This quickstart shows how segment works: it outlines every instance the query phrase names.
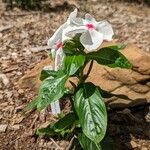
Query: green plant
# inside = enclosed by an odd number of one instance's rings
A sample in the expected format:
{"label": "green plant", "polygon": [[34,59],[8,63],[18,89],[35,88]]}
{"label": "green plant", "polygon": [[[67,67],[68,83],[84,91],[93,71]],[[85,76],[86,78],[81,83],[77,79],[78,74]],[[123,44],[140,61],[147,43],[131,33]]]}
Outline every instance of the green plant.
{"label": "green plant", "polygon": [[[80,144],[76,144],[81,147],[85,150],[98,150],[102,149],[101,143],[106,133],[107,125],[107,110],[104,102],[104,98],[114,96],[114,94],[106,92],[100,87],[90,82],[86,81],[92,70],[93,65],[94,61],[99,64],[114,68],[117,67],[131,69],[132,67],[131,63],[128,60],[120,51],[124,48],[124,45],[117,45],[100,48],[96,51],[92,50],[94,46],[95,47],[99,46],[99,44],[95,43],[97,39],[95,39],[91,45],[88,45],[89,39],[82,40],[81,28],[84,29],[80,19],[80,26],[76,26],[76,19],[78,23],[80,18],[75,19],[76,15],[75,14],[71,14],[68,21],[59,28],[49,41],[48,43],[53,49],[52,54],[56,61],[55,61],[57,66],[58,59],[61,65],[55,70],[42,70],[40,79],[43,81],[39,91],[39,93],[35,100],[32,101],[24,110],[30,110],[34,108],[41,110],[45,108],[50,104],[59,100],[60,99],[64,100],[69,99],[72,107],[70,112],[62,117],[55,123],[49,125],[45,128],[38,129],[36,133],[37,135],[48,136],[56,136],[70,139],[70,138],[74,137]],[[87,16],[89,20],[92,20],[91,22],[85,24],[86,30],[83,30],[83,34],[89,32],[88,39],[91,35],[91,39],[97,34],[101,38],[101,34],[97,33],[97,27],[91,16]],[[101,30],[104,25],[109,30],[110,36],[107,35],[107,39],[112,37],[113,33],[110,24],[104,22],[100,22]],[[78,30],[80,33],[72,35],[73,37],[68,39],[62,40],[61,39],[64,33],[67,37],[73,32],[77,33]],[[72,87],[71,89],[66,88],[65,85],[68,80],[71,83]],[[79,80],[75,84],[70,78],[75,77]],[[127,97],[120,95],[115,96],[122,97],[127,98]],[[87,72],[84,70],[87,66],[88,68]],[[106,37],[104,32],[102,38]],[[84,49],[87,48],[88,52]]]}

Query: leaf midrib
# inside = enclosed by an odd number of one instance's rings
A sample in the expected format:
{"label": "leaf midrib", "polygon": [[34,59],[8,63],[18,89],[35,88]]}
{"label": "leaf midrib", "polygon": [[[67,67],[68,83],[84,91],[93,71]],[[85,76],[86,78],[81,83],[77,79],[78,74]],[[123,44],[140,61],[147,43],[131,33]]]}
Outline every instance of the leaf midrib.
{"label": "leaf midrib", "polygon": [[[112,59],[106,59],[106,58],[95,55],[91,56],[93,55],[89,55],[90,58],[94,58],[94,57],[98,59],[100,58],[103,62],[103,60],[108,61],[109,61],[113,63],[116,62],[111,60]],[[97,61],[97,60],[96,59],[96,61]]]}
{"label": "leaf midrib", "polygon": [[[93,117],[91,107],[89,101],[89,100],[87,102],[89,106],[90,110],[89,108],[90,112],[90,114],[93,122],[95,121]],[[84,84],[83,86],[84,91],[85,89],[85,94],[87,97],[87,94],[86,89]],[[96,129],[95,123],[92,124],[94,124],[94,128]],[[89,97],[87,98],[89,99]]]}

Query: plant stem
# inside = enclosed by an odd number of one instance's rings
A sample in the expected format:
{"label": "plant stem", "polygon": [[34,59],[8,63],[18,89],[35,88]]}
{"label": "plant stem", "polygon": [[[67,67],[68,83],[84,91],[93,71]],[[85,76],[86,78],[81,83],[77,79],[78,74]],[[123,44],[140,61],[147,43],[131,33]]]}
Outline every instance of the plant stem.
{"label": "plant stem", "polygon": [[92,69],[93,65],[93,60],[92,60],[89,67],[88,71],[87,71],[86,75],[83,76],[83,81],[81,82],[85,82],[85,81],[88,77]]}
{"label": "plant stem", "polygon": [[71,103],[72,107],[73,112],[74,110],[74,103],[72,97],[70,95],[69,99]]}
{"label": "plant stem", "polygon": [[92,59],[88,70],[88,71],[86,75],[86,79],[85,80],[87,79],[91,71],[93,66],[93,62],[94,62]]}

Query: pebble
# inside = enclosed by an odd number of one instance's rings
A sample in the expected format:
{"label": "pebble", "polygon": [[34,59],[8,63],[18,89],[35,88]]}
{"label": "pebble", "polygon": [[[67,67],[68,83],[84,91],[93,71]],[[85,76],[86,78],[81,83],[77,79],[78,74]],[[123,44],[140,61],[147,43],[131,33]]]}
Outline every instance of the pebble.
{"label": "pebble", "polygon": [[0,81],[2,81],[5,86],[8,85],[9,81],[9,80],[5,74],[0,74]]}
{"label": "pebble", "polygon": [[23,94],[24,92],[24,90],[23,89],[19,89],[18,92],[19,94]]}
{"label": "pebble", "polygon": [[132,148],[133,148],[133,149],[137,147],[137,143],[135,141],[131,141],[130,143]]}
{"label": "pebble", "polygon": [[149,149],[144,146],[143,147],[142,145],[141,150],[147,150]]}
{"label": "pebble", "polygon": [[0,93],[0,100],[2,100],[4,96]]}
{"label": "pebble", "polygon": [[13,92],[11,91],[5,91],[5,93],[7,98],[11,98],[13,94]]}
{"label": "pebble", "polygon": [[0,132],[5,132],[7,128],[8,125],[6,124],[0,124]]}
{"label": "pebble", "polygon": [[15,130],[19,130],[20,129],[20,125],[16,124],[16,125],[11,126],[10,129]]}
{"label": "pebble", "polygon": [[0,38],[2,38],[3,34],[1,32],[0,34]]}
{"label": "pebble", "polygon": [[18,56],[18,54],[14,52],[12,53],[11,54],[11,55],[14,60],[18,58],[17,54]]}
{"label": "pebble", "polygon": [[145,117],[146,121],[146,122],[150,123],[150,108],[149,106],[148,111]]}

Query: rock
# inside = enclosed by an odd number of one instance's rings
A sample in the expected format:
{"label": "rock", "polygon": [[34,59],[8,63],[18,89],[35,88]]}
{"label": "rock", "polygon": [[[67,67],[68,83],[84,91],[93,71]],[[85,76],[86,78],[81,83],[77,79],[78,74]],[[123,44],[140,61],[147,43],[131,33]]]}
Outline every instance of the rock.
{"label": "rock", "polygon": [[12,130],[19,130],[20,129],[20,125],[18,124],[14,125],[13,125],[9,128]]}
{"label": "rock", "polygon": [[138,146],[136,142],[132,141],[130,143],[132,148],[134,149],[135,148]]}
{"label": "rock", "polygon": [[7,128],[8,125],[6,124],[0,124],[0,132],[5,132]]}
{"label": "rock", "polygon": [[6,97],[9,99],[12,97],[13,93],[12,91],[5,90]]}
{"label": "rock", "polygon": [[21,78],[18,83],[20,89],[22,89],[29,88],[35,90],[33,91],[37,91],[41,82],[39,79],[41,71],[45,66],[52,64],[52,61],[48,58],[42,61],[38,64],[30,71],[26,72],[26,75]]}
{"label": "rock", "polygon": [[[133,45],[130,45],[125,48],[122,52],[130,61],[133,65],[133,69],[132,70],[116,68],[111,68],[100,65],[99,65],[95,62],[93,66],[93,68],[89,77],[86,81],[90,81],[104,89],[115,94],[121,94],[126,95],[132,100],[126,100],[119,98],[115,98],[115,100],[111,99],[107,101],[109,106],[116,109],[119,108],[126,108],[145,104],[150,102],[150,89],[149,85],[150,79],[150,54],[147,53]],[[42,69],[45,66],[50,65],[52,64],[51,60],[48,58],[36,65],[33,69],[27,72],[26,75],[21,78],[18,83],[19,88],[23,89],[24,88],[29,88],[35,91],[39,88],[41,82],[39,79],[40,73]],[[113,45],[111,44],[110,43],[106,45]],[[87,68],[84,70],[87,71]]]}
{"label": "rock", "polygon": [[145,117],[146,122],[150,123],[150,107],[149,105],[148,111]]}
{"label": "rock", "polygon": [[0,74],[0,81],[2,81],[2,82],[6,87],[8,85],[9,81],[9,80],[5,74]]}
{"label": "rock", "polygon": [[23,94],[24,92],[24,90],[23,89],[19,89],[18,92],[19,94]]}
{"label": "rock", "polygon": [[147,150],[149,149],[144,146],[143,147],[142,145],[141,150]]}

